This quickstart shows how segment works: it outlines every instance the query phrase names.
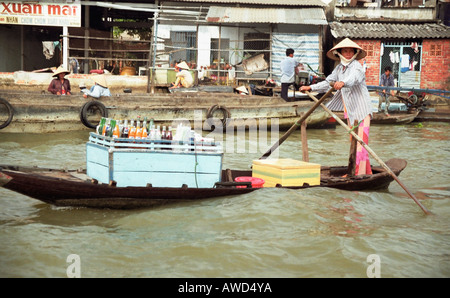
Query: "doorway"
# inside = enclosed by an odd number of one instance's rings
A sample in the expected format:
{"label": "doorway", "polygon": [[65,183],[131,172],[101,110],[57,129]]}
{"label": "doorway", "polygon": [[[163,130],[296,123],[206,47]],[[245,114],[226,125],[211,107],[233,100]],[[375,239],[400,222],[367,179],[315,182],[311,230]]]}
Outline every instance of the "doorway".
{"label": "doorway", "polygon": [[422,41],[410,41],[412,42],[404,41],[399,42],[397,41],[390,41],[382,43],[382,54],[380,58],[380,78],[383,73],[386,66],[390,66],[395,79],[395,87],[416,88],[420,88],[420,87],[422,52]]}

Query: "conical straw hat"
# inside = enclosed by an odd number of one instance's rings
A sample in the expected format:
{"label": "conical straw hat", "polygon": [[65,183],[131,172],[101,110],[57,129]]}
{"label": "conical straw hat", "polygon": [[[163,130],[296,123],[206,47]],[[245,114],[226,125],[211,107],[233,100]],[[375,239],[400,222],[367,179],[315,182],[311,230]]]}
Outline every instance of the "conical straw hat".
{"label": "conical straw hat", "polygon": [[182,69],[189,69],[189,66],[185,63],[187,62],[181,61],[183,62],[178,63],[177,66],[178,67]]}
{"label": "conical straw hat", "polygon": [[245,86],[241,86],[235,89],[242,92],[243,92],[247,94],[248,94],[248,91]]}
{"label": "conical straw hat", "polygon": [[335,50],[345,48],[354,48],[360,50],[359,54],[357,55],[356,60],[359,60],[365,57],[367,54],[360,46],[348,38],[346,38],[340,42],[330,50],[327,53],[327,57],[333,60],[340,60],[339,56],[333,53]]}
{"label": "conical straw hat", "polygon": [[69,71],[65,69],[61,66],[57,68],[54,72],[53,77],[57,77],[59,73],[60,74],[61,73],[70,74],[70,71]]}
{"label": "conical straw hat", "polygon": [[93,75],[91,78],[94,82],[101,86],[106,88],[108,87],[107,84],[106,79],[104,75]]}

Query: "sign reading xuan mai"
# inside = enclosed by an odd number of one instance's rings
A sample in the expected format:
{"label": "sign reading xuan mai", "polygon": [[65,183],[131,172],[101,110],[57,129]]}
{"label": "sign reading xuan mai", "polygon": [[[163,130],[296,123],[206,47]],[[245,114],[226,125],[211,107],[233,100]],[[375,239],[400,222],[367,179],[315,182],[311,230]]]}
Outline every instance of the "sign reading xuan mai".
{"label": "sign reading xuan mai", "polygon": [[81,3],[61,3],[39,2],[33,2],[25,1],[21,2],[17,1],[0,1],[0,24],[24,25],[47,26],[54,26],[81,27]]}

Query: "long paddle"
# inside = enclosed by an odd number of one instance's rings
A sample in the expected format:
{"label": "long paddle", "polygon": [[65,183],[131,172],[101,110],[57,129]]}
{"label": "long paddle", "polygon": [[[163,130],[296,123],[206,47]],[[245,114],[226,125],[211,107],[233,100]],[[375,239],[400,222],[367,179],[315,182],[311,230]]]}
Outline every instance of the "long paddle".
{"label": "long paddle", "polygon": [[[392,170],[383,162],[367,144],[365,144],[363,140],[356,134],[338,117],[322,103],[319,103],[319,100],[312,95],[308,90],[304,92],[309,95],[315,102],[320,104],[322,108],[340,124],[373,156],[380,164],[399,184],[416,203],[426,214],[431,214],[431,212],[417,200],[417,199],[406,187],[398,178]],[[333,90],[333,88],[330,89]]]}
{"label": "long paddle", "polygon": [[300,126],[318,106],[322,104],[322,103],[331,93],[335,89],[331,88],[327,93],[322,96],[320,100],[315,99],[317,101],[310,110],[309,110],[298,119],[274,145],[265,153],[258,159],[265,159],[283,143],[289,136],[293,132]]}

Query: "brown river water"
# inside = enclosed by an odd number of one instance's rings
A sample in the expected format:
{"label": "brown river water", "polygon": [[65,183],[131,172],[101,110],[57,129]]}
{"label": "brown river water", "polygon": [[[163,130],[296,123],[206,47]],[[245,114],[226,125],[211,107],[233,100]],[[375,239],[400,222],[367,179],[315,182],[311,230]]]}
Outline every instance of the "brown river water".
{"label": "brown river water", "polygon": [[[0,188],[0,277],[69,277],[75,271],[82,277],[216,278],[291,278],[314,277],[360,278],[369,277],[450,277],[450,182],[448,168],[450,157],[450,124],[432,122],[394,126],[371,126],[369,145],[384,162],[391,158],[406,158],[408,165],[399,178],[433,215],[426,215],[396,182],[392,182],[387,191],[369,192],[353,192],[322,188],[295,190],[266,188],[245,195],[204,200],[151,209],[129,210],[111,210],[55,207],[5,189]],[[35,134],[0,134],[0,163],[7,164],[76,168],[85,167],[85,146],[89,132],[80,131],[71,133]],[[311,129],[307,131],[310,162],[325,165],[345,165],[348,159],[349,137],[342,127],[334,129]],[[249,169],[253,159],[258,159],[271,143],[251,149],[258,142],[247,133],[223,136],[224,146],[236,143],[235,149],[224,153],[223,168]],[[278,157],[302,159],[300,133],[298,130],[273,154]],[[223,137],[217,133],[216,140]]]}

